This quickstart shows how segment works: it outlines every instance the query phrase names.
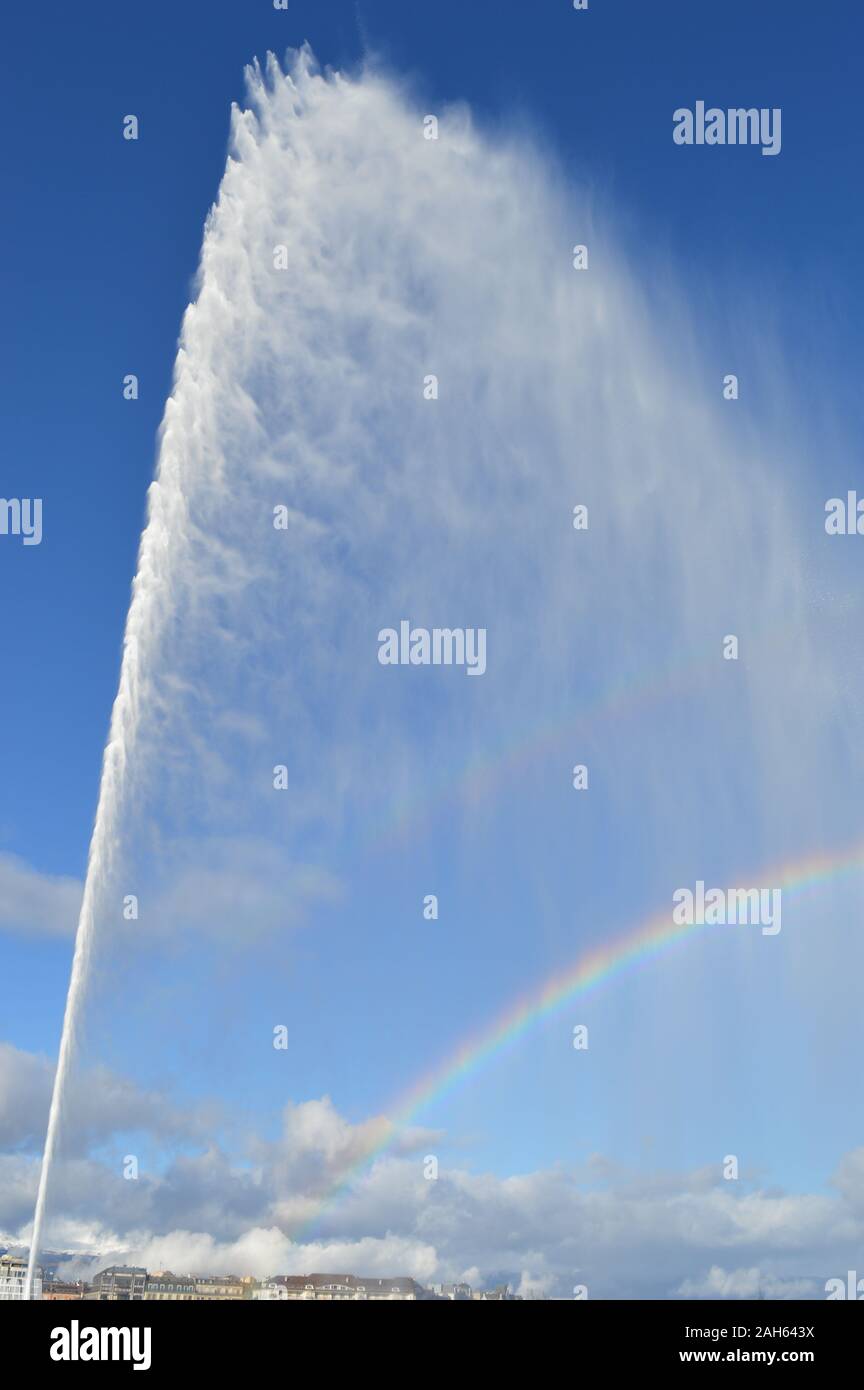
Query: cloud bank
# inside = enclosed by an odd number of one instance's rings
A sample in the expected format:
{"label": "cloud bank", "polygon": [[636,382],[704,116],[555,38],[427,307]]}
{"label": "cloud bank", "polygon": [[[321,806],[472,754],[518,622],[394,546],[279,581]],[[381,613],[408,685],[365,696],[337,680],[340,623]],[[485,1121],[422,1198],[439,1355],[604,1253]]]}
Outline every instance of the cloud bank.
{"label": "cloud bank", "polygon": [[74,934],[81,899],[82,885],[73,877],[41,873],[18,856],[0,852],[0,931],[7,931],[70,939]]}
{"label": "cloud bank", "polygon": [[[468,1171],[444,1160],[437,1181],[425,1179],[423,1159],[429,1148],[447,1149],[447,1136],[418,1130],[405,1136],[399,1153],[377,1160],[346,1194],[331,1198],[334,1182],[365,1151],[381,1120],[352,1125],[325,1098],[287,1106],[278,1141],[251,1138],[234,1158],[216,1146],[178,1154],[162,1171],[127,1181],[92,1152],[64,1162],[56,1178],[64,1215],[54,1232],[59,1248],[82,1251],[63,1268],[72,1277],[119,1260],[195,1273],[250,1272],[257,1276],[308,1271],[411,1275],[423,1283],[467,1279],[485,1287],[505,1280],[528,1295],[565,1298],[581,1283],[596,1297],[725,1298],[821,1298],[827,1278],[844,1277],[864,1236],[864,1148],[845,1157],[829,1193],[807,1195],[768,1190],[755,1181],[725,1182],[716,1171],[636,1174],[597,1156],[577,1169],[558,1168],[503,1177]],[[37,1160],[25,1152],[0,1158],[0,1229],[7,1244],[27,1243]],[[42,1060],[6,1049],[1,1055],[4,1108],[24,1138],[31,1124],[27,1084]],[[133,1118],[164,1146],[194,1137],[196,1125],[165,1104],[135,1098]],[[116,1080],[93,1105],[89,1138],[102,1144],[132,1118],[117,1097],[133,1100],[135,1090]]]}

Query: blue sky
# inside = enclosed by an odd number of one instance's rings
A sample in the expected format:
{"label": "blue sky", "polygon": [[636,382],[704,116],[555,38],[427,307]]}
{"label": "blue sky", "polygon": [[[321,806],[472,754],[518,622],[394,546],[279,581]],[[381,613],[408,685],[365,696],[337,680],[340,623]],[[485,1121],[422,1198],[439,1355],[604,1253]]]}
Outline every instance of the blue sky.
{"label": "blue sky", "polygon": [[[7,634],[0,848],[45,875],[83,876],[135,559],[182,314],[192,294],[203,224],[224,172],[230,102],[243,102],[243,63],[308,39],[321,64],[352,69],[368,51],[409,82],[418,105],[434,111],[465,100],[489,140],[528,131],[562,172],[615,212],[615,240],[650,306],[683,295],[702,359],[719,378],[733,353],[763,384],[773,379],[762,349],[782,363],[782,390],[747,403],[742,455],[759,429],[783,448],[794,433],[803,447],[788,473],[818,515],[823,499],[855,485],[856,461],[845,446],[861,423],[857,330],[862,314],[862,204],[855,170],[860,131],[855,65],[862,20],[851,5],[835,5],[827,18],[807,3],[729,3],[709,21],[693,3],[602,3],[576,14],[564,0],[525,5],[440,0],[435,6],[295,0],[284,14],[263,3],[172,7],[157,0],[138,10],[93,3],[83,17],[60,3],[6,17],[4,87],[17,132],[7,151],[7,182],[15,187],[0,266],[8,328],[3,373],[4,495],[44,498],[43,544],[0,543],[0,604]],[[545,749],[529,769],[498,783],[494,844],[477,837],[476,857],[451,827],[447,802],[397,850],[345,851],[340,867],[370,951],[352,957],[344,904],[321,907],[317,935],[296,934],[290,957],[268,945],[215,982],[211,1017],[189,1016],[183,1064],[159,1047],[141,1064],[138,1033],[95,1042],[96,1057],[147,1082],[248,1107],[261,1134],[273,1137],[280,1092],[299,1102],[326,1094],[357,1124],[532,980],[560,968],[591,935],[571,939],[544,893],[546,868],[566,861],[575,837],[598,872],[586,883],[582,917],[621,931],[663,902],[666,866],[618,824],[618,793],[600,779],[590,821],[548,791],[558,752]],[[842,1089],[852,1078],[846,1005],[837,1014],[844,1061],[817,1025],[796,1029],[796,968],[775,1013],[771,969],[759,960],[743,985],[740,963],[708,948],[695,977],[677,963],[646,982],[639,972],[610,985],[585,1008],[591,1025],[620,1039],[599,1078],[577,1082],[552,1022],[422,1122],[445,1129],[453,1151],[500,1177],[603,1153],[634,1167],[697,1168],[722,1148],[730,1127],[747,1134],[754,1170],[797,1191],[820,1191],[857,1136]],[[70,938],[6,931],[0,939],[5,1001],[3,1040],[26,1052],[55,1053],[68,977]],[[810,845],[855,837],[854,803],[845,786],[835,804],[772,829],[720,808],[708,869],[788,858]],[[783,151],[775,160],[745,149],[678,149],[671,140],[671,111],[701,98],[721,106],[783,107]],[[706,1066],[735,1001],[770,1000],[738,1014],[731,1056],[706,1073],[682,1062],[681,1038],[659,1026],[665,991],[679,1001],[698,985],[709,997],[693,1006],[697,1061]],[[419,933],[404,941],[419,882],[436,876],[459,906],[459,926],[443,954]],[[806,556],[826,609],[838,595],[847,615],[861,594],[854,554],[821,548]],[[253,1069],[255,1027],[290,1007],[299,1039],[284,1070]],[[697,758],[706,736],[685,704],[647,737],[681,737]],[[544,809],[533,842],[516,808],[521,798]],[[128,111],[140,115],[141,140],[123,142],[119,124]],[[368,1003],[390,1000],[387,1026],[370,1029]],[[140,400],[121,399],[124,373],[140,376]],[[187,959],[178,969],[177,1002],[197,975]],[[688,882],[685,840],[668,851]],[[638,740],[639,711],[625,719],[623,738]],[[525,923],[538,919],[541,941],[526,945]],[[837,641],[850,643],[853,620],[837,625]],[[733,773],[731,802],[751,773]],[[503,882],[496,877],[501,861],[516,867]],[[590,751],[602,763],[604,731]]]}

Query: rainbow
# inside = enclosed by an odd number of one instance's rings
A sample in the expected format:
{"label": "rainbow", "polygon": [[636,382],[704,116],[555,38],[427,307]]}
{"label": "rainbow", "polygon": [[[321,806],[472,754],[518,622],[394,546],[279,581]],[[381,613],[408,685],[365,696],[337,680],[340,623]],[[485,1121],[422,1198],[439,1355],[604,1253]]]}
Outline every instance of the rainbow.
{"label": "rainbow", "polygon": [[[359,1176],[392,1147],[401,1132],[429,1105],[447,1095],[491,1060],[522,1039],[537,1023],[561,1011],[570,1001],[630,968],[653,958],[679,941],[706,930],[705,926],[673,924],[671,904],[629,932],[584,953],[571,965],[509,1004],[494,1020],[459,1044],[454,1051],[410,1086],[390,1108],[381,1122],[376,1139],[316,1204],[315,1212],[295,1238],[303,1238],[325,1210],[349,1192]],[[777,887],[789,894],[864,868],[864,840],[839,850],[818,852],[735,878],[735,883]]]}
{"label": "rainbow", "polygon": [[416,798],[404,801],[379,819],[365,838],[367,848],[378,850],[399,844],[424,821],[429,821],[440,807],[459,794],[473,804],[487,796],[501,780],[516,776],[546,753],[555,753],[568,740],[597,724],[627,719],[640,714],[653,704],[667,704],[671,698],[692,693],[716,673],[716,657],[700,655],[647,677],[627,678],[602,690],[577,712],[570,708],[547,720],[520,742],[504,741],[481,757],[455,770],[444,768],[431,786],[427,782]]}

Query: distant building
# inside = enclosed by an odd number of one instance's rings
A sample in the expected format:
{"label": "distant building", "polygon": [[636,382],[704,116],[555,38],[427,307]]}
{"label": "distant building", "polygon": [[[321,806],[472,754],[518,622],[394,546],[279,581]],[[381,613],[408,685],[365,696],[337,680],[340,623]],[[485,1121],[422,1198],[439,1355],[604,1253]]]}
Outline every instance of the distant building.
{"label": "distant building", "polygon": [[[28,1258],[5,1254],[0,1259],[0,1301],[21,1300],[26,1299]],[[42,1268],[36,1265],[31,1298],[38,1299],[42,1298]]]}
{"label": "distant building", "polygon": [[252,1292],[252,1299],[258,1301],[286,1301],[289,1297],[288,1292],[285,1286],[275,1283],[264,1283]]}
{"label": "distant building", "polygon": [[424,1297],[425,1290],[410,1277],[400,1277],[388,1279],[382,1279],[363,1277],[355,1280],[351,1277],[357,1291],[357,1296],[371,1300],[417,1300]]}
{"label": "distant building", "polygon": [[423,1288],[412,1279],[401,1277],[389,1279],[329,1274],[278,1275],[266,1283],[270,1286],[284,1287],[288,1299],[322,1300],[389,1301],[418,1300],[426,1297]]}
{"label": "distant building", "polygon": [[88,1296],[90,1291],[89,1286],[83,1282],[69,1282],[57,1280],[43,1282],[42,1300],[80,1300]]}
{"label": "distant building", "polygon": [[233,1275],[209,1277],[195,1276],[194,1281],[196,1292],[201,1299],[222,1299],[237,1300],[247,1298],[250,1292],[249,1281]]}
{"label": "distant building", "polygon": [[158,1271],[146,1277],[143,1295],[144,1301],[197,1301],[199,1296],[197,1292],[195,1279],[190,1276],[178,1276],[169,1271]]}
{"label": "distant building", "polygon": [[508,1285],[498,1285],[492,1290],[473,1290],[471,1286],[465,1283],[431,1285],[433,1297],[454,1301],[523,1301],[521,1296],[511,1293]]}
{"label": "distant building", "polygon": [[99,1301],[119,1301],[144,1300],[147,1272],[145,1268],[125,1266],[111,1266],[97,1274],[93,1280],[93,1297]]}

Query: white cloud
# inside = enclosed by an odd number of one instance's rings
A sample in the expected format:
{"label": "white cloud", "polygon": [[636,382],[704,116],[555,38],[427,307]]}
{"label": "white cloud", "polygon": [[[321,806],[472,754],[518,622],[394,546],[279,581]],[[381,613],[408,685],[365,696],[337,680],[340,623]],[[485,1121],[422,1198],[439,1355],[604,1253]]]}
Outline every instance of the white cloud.
{"label": "white cloud", "polygon": [[82,886],[74,877],[41,873],[17,856],[0,852],[0,929],[17,933],[32,933],[55,937],[74,937],[77,924],[82,891]]}
{"label": "white cloud", "polygon": [[752,1300],[762,1297],[769,1300],[800,1299],[824,1297],[824,1284],[812,1279],[783,1279],[764,1273],[758,1266],[728,1270],[714,1265],[703,1278],[684,1281],[677,1292],[679,1297],[686,1299],[731,1299]]}
{"label": "white cloud", "polygon": [[[853,1266],[864,1235],[862,1154],[849,1154],[840,1165],[834,1195],[790,1194],[708,1180],[704,1171],[643,1176],[595,1160],[572,1172],[559,1168],[501,1177],[442,1165],[437,1182],[423,1177],[422,1151],[430,1136],[420,1130],[407,1137],[403,1152],[381,1157],[332,1200],[321,1200],[381,1135],[381,1120],[351,1125],[326,1098],[287,1106],[279,1141],[251,1140],[248,1158],[233,1158],[212,1145],[195,1154],[181,1153],[166,1168],[129,1183],[94,1156],[67,1160],[58,1166],[55,1205],[63,1218],[51,1227],[50,1247],[99,1253],[102,1265],[120,1257],[149,1267],[202,1272],[297,1273],[313,1271],[411,1275],[424,1283],[466,1279],[484,1286],[506,1281],[527,1296],[571,1297],[574,1285],[585,1283],[593,1297],[753,1298],[821,1297],[826,1279]],[[0,1158],[0,1228],[19,1241],[26,1240],[35,1188],[36,1159]],[[154,1127],[176,1124],[174,1107],[144,1095]],[[135,1091],[115,1081],[111,1095],[133,1104]]]}
{"label": "white cloud", "polygon": [[417,1240],[395,1236],[367,1237],[357,1241],[293,1243],[278,1227],[255,1227],[233,1241],[220,1241],[209,1235],[181,1230],[120,1246],[103,1255],[96,1265],[81,1260],[66,1267],[68,1272],[105,1266],[119,1259],[143,1265],[150,1269],[169,1269],[203,1274],[224,1272],[249,1273],[259,1278],[278,1273],[294,1274],[311,1272],[358,1273],[382,1277],[398,1272],[426,1283],[433,1279],[439,1262],[435,1249]]}
{"label": "white cloud", "polygon": [[[79,1153],[119,1132],[142,1131],[168,1142],[182,1138],[199,1140],[214,1127],[218,1108],[212,1105],[174,1105],[156,1091],[146,1090],[98,1064],[73,1076],[69,1090],[64,1137],[67,1152]],[[47,1058],[0,1042],[0,1147],[9,1150],[40,1149],[44,1141],[55,1066]]]}

